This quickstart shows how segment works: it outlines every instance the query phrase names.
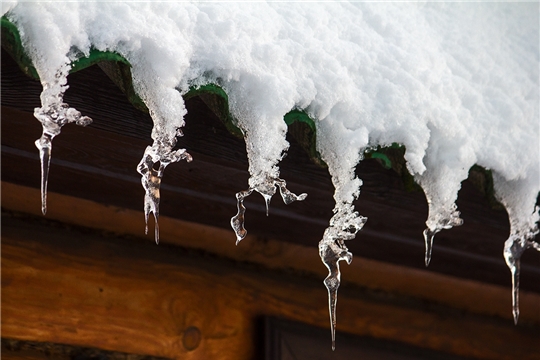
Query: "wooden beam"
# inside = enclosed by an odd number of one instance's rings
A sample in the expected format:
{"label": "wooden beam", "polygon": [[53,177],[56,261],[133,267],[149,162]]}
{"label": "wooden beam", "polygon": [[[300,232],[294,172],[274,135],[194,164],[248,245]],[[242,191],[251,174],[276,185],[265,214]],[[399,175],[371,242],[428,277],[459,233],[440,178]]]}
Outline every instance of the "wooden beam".
{"label": "wooden beam", "polygon": [[[91,233],[4,215],[2,222],[2,336],[15,339],[71,344],[122,352],[183,359],[251,359],[257,357],[257,319],[264,315],[278,316],[321,327],[328,327],[326,291],[319,281],[282,271],[270,272],[253,266],[233,265],[229,260],[196,255],[164,244],[156,246],[150,242],[101,236]],[[393,340],[421,347],[484,359],[536,359],[539,350],[538,327],[514,326],[508,321],[463,314],[447,309],[425,308],[417,303],[397,302],[386,296],[369,293],[358,288],[344,287],[340,295],[338,314],[338,329],[353,334]],[[197,328],[202,340],[191,350],[186,349],[186,330]]]}
{"label": "wooden beam", "polygon": [[3,338],[2,339],[1,355],[3,360],[45,360],[52,359],[56,360],[91,359],[124,360],[171,360],[167,358],[136,354],[130,354],[111,351],[106,351],[101,349],[75,346],[70,345],[45,342],[25,341]]}
{"label": "wooden beam", "polygon": [[[342,266],[344,284],[351,284],[422,299],[475,313],[511,319],[511,301],[509,288],[446,276],[434,272],[417,270],[359,257],[348,266]],[[254,263],[271,269],[282,270],[292,269],[304,273],[309,273],[322,280],[326,275],[326,269],[319,260],[317,248],[298,245],[271,239],[263,239],[250,235],[237,246],[234,246],[234,234],[227,230],[166,217],[160,217],[162,242],[201,250],[238,261]],[[139,237],[142,233],[142,226],[132,226],[144,220],[142,212],[119,208],[55,193],[49,193],[50,206],[46,218],[76,225]],[[41,216],[39,190],[8,183],[2,181],[2,208]],[[533,292],[521,291],[520,301],[521,309],[520,321],[524,324],[540,324],[540,295]],[[153,242],[149,236],[148,242]]]}

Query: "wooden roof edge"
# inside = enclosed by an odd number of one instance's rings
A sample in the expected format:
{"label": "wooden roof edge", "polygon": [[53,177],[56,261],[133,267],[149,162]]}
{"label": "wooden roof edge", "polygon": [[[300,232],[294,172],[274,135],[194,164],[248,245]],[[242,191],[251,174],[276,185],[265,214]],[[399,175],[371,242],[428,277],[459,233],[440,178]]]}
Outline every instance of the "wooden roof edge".
{"label": "wooden roof edge", "polygon": [[[421,299],[481,315],[501,317],[511,322],[511,288],[452,277],[429,271],[419,270],[355,256],[354,260],[350,266],[342,266],[344,285],[349,284]],[[316,244],[311,247],[304,246],[271,239],[261,239],[249,235],[236,247],[233,231],[162,216],[160,220],[161,241],[182,247],[198,249],[237,261],[250,262],[275,270],[292,270],[315,275],[323,279],[326,275],[326,269],[320,261]],[[139,237],[143,234],[144,216],[142,212],[98,203],[57,193],[48,192],[49,209],[46,218],[64,223]],[[2,209],[41,216],[39,189],[26,187],[2,181]],[[540,325],[540,294],[524,291],[520,291],[520,323]]]}

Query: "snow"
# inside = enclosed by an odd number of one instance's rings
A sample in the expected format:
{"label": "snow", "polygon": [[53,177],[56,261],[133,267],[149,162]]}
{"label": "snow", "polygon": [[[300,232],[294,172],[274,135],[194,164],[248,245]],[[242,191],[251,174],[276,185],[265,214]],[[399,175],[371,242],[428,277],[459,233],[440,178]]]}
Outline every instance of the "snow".
{"label": "snow", "polygon": [[[172,151],[186,112],[182,96],[190,87],[212,83],[220,85],[228,95],[231,112],[245,136],[249,165],[249,189],[240,194],[259,192],[268,200],[283,183],[277,166],[288,148],[284,115],[294,109],[304,110],[314,121],[317,129],[317,147],[328,167],[335,187],[335,214],[319,245],[322,259],[329,268],[329,294],[339,287],[339,260],[352,260],[345,245],[363,225],[366,220],[355,212],[351,202],[359,196],[361,182],[353,172],[367,148],[398,143],[406,147],[407,168],[424,190],[430,208],[425,231],[428,264],[432,238],[438,231],[462,224],[455,203],[461,184],[474,164],[490,169],[494,175],[496,195],[508,210],[511,226],[510,243],[533,243],[539,217],[536,201],[540,190],[539,43],[539,3],[289,3],[55,2],[44,2],[2,2],[2,12],[18,27],[25,48],[37,70],[44,87],[41,114],[60,107],[71,62],[92,48],[120,53],[131,63],[134,88],[146,104],[154,122],[153,145],[148,148],[140,164],[151,158],[146,170],[139,168],[147,185],[146,216],[153,211],[157,222],[160,175],[148,171],[153,165],[191,159],[185,150]],[[233,228],[244,231],[243,222],[233,221]],[[292,200],[302,200],[306,196],[290,194]]]}

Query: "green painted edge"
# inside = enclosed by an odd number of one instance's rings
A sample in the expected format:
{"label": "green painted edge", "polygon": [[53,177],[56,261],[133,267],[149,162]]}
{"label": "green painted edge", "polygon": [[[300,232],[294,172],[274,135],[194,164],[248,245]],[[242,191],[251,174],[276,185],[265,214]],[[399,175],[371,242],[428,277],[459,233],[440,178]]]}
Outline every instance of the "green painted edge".
{"label": "green painted edge", "polygon": [[36,80],[39,80],[39,76],[32,62],[23,49],[20,35],[16,26],[4,15],[0,20],[1,36],[2,46],[15,60],[23,72],[28,76]]}
{"label": "green painted edge", "polygon": [[218,85],[210,83],[200,86],[191,87],[187,93],[183,95],[184,101],[197,96],[202,98],[206,105],[210,107],[222,122],[229,132],[236,137],[243,139],[243,133],[241,129],[236,126],[237,122],[231,114],[229,110],[229,105],[228,96],[224,90]]}
{"label": "green painted edge", "polygon": [[117,53],[108,51],[106,52],[95,49],[91,49],[88,57],[82,57],[71,64],[70,74],[79,71],[96,64],[100,62],[106,61],[115,62],[121,63],[131,67],[130,63],[121,55]]}
{"label": "green painted edge", "polygon": [[402,145],[397,143],[393,143],[389,146],[379,146],[366,150],[364,154],[364,158],[369,159],[377,159],[382,166],[386,169],[391,169],[395,167],[393,161],[389,158],[388,152],[392,149],[402,149],[404,154],[406,148]]}
{"label": "green painted edge", "polygon": [[[25,52],[22,43],[19,32],[15,24],[14,24],[4,15],[1,19],[2,44],[17,62],[23,71],[29,76],[35,79],[39,80],[39,76],[31,60]],[[91,48],[89,56],[80,58],[71,64],[70,74],[81,70],[103,61],[110,61],[119,62],[129,66],[131,66],[127,60],[122,56],[114,52],[106,52]]]}

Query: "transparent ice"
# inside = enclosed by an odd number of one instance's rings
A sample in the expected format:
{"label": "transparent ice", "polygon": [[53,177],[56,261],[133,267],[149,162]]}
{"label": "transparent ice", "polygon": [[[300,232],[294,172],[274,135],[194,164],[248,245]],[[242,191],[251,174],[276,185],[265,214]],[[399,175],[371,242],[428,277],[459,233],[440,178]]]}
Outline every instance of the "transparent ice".
{"label": "transparent ice", "polygon": [[47,190],[49,169],[52,152],[52,141],[55,136],[59,135],[63,126],[68,123],[75,123],[81,126],[86,126],[92,122],[92,119],[87,116],[82,116],[80,112],[73,108],[70,108],[68,104],[63,102],[63,95],[68,87],[66,84],[70,67],[66,65],[56,72],[53,82],[42,82],[43,90],[41,94],[41,99],[42,107],[34,109],[34,116],[41,122],[43,129],[42,135],[35,143],[40,155],[41,169],[41,191],[42,213],[45,215],[47,211]]}
{"label": "transparent ice", "polygon": [[[160,186],[165,168],[171,163],[183,160],[191,162],[193,157],[184,149],[172,150],[176,144],[176,137],[172,137],[171,141],[164,141],[167,137],[158,135],[158,140],[152,146],[148,146],[145,151],[143,157],[137,167],[137,171],[141,174],[141,182],[145,192],[144,203],[145,225],[145,232],[147,235],[148,229],[148,219],[151,212],[155,220],[155,241],[159,244],[159,227],[158,220],[159,216]],[[182,136],[182,133],[178,128],[176,136]]]}
{"label": "transparent ice", "polygon": [[[427,267],[431,260],[434,236],[439,232],[444,229],[450,229],[455,226],[460,226],[463,224],[463,220],[460,217],[460,213],[457,209],[456,204],[452,204],[449,211],[445,212],[439,212],[433,217],[430,216],[429,219],[426,223],[428,227],[424,230],[423,234],[425,243],[425,266]],[[428,198],[428,203],[430,206],[430,212],[431,210],[431,204]]]}
{"label": "transparent ice", "polygon": [[538,226],[530,231],[528,231],[524,234],[513,234],[505,241],[503,253],[505,261],[511,272],[512,278],[512,311],[515,325],[517,324],[519,316],[519,288],[520,266],[520,259],[524,251],[529,248],[533,248],[540,252],[540,244],[534,240],[535,235],[539,232]]}
{"label": "transparent ice", "polygon": [[336,311],[337,301],[337,294],[341,279],[341,275],[339,266],[339,262],[345,260],[349,265],[352,261],[353,255],[348,250],[345,241],[354,239],[357,232],[362,229],[368,218],[359,215],[351,205],[341,207],[336,207],[334,210],[335,214],[330,221],[330,225],[325,231],[322,239],[319,243],[319,254],[329,273],[324,282],[328,292],[329,309],[332,343],[332,350],[335,350]]}
{"label": "transparent ice", "polygon": [[274,178],[266,177],[264,181],[258,183],[256,187],[251,187],[245,191],[241,191],[236,194],[237,202],[237,214],[231,218],[230,223],[236,235],[236,245],[238,245],[240,241],[244,239],[247,234],[247,231],[244,226],[246,209],[243,203],[244,199],[250,195],[254,191],[259,192],[265,200],[266,208],[266,215],[269,216],[269,207],[272,196],[275,194],[277,187],[285,204],[287,205],[295,201],[303,201],[308,195],[304,193],[297,195],[287,189],[285,180],[278,178]]}

